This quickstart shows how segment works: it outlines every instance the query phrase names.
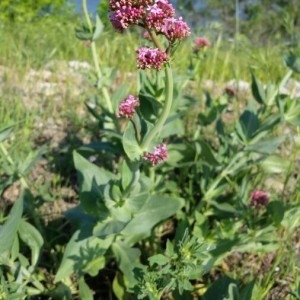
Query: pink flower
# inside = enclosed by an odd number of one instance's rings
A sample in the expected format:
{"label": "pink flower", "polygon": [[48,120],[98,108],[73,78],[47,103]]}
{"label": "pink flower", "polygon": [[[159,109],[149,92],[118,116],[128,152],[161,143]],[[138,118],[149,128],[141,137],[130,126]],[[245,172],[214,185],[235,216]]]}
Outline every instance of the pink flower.
{"label": "pink flower", "polygon": [[109,7],[111,11],[113,11],[121,9],[123,7],[127,6],[136,7],[145,7],[152,4],[153,2],[153,0],[110,0],[109,3]]}
{"label": "pink flower", "polygon": [[254,190],[250,195],[250,205],[254,207],[266,206],[269,202],[269,198],[266,192],[259,190]]}
{"label": "pink flower", "polygon": [[171,3],[170,3],[166,0],[157,0],[156,3],[148,7],[148,11],[147,13],[145,22],[147,27],[151,29],[155,29],[157,31],[161,31],[165,19],[171,17],[175,15],[175,10],[172,5]]}
{"label": "pink flower", "polygon": [[128,6],[124,6],[117,10],[116,10],[110,14],[110,20],[114,28],[119,31],[122,31],[127,28],[131,25],[134,24],[138,24],[140,20],[143,16],[144,10],[142,7],[137,8],[137,7]]}
{"label": "pink flower", "polygon": [[209,40],[207,38],[203,37],[197,37],[194,42],[194,52],[199,52],[202,48],[209,47],[211,44]]}
{"label": "pink flower", "polygon": [[169,18],[165,19],[164,24],[161,29],[161,31],[166,37],[166,38],[172,42],[185,38],[190,35],[190,29],[186,22],[183,21],[181,17],[178,19],[171,17],[173,18]]}
{"label": "pink flower", "polygon": [[139,106],[139,101],[132,95],[128,95],[119,105],[119,111],[117,114],[118,117],[132,118],[135,112],[135,107]]}
{"label": "pink flower", "polygon": [[155,147],[153,153],[149,152],[148,152],[144,155],[143,159],[148,161],[152,163],[153,166],[162,162],[166,160],[168,156],[167,153],[167,149],[166,144],[162,144]]}
{"label": "pink flower", "polygon": [[146,69],[146,68],[159,70],[162,68],[163,64],[169,60],[169,56],[164,52],[157,49],[143,47],[135,51],[138,53],[137,62],[137,67],[140,69]]}

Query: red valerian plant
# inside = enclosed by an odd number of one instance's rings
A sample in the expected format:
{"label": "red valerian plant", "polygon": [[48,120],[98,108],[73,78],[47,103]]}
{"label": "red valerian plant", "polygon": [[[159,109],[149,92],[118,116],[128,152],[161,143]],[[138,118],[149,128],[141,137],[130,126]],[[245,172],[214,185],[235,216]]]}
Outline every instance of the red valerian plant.
{"label": "red valerian plant", "polygon": [[[143,158],[155,165],[167,159],[167,148],[165,144],[159,145],[154,148],[154,152],[149,151],[155,141],[158,137],[169,115],[173,99],[173,83],[172,72],[170,66],[170,57],[172,48],[174,44],[190,35],[190,29],[187,23],[181,18],[175,18],[175,10],[172,4],[167,0],[161,0],[151,1],[147,0],[139,1],[131,0],[127,1],[123,0],[110,0],[109,4],[110,12],[110,20],[113,26],[118,32],[122,32],[133,25],[140,26],[146,30],[145,38],[153,42],[154,47],[142,47],[136,50],[137,56],[137,68],[142,69],[152,69],[159,71],[164,68],[165,72],[166,88],[166,96],[163,108],[154,125],[143,138],[140,144],[140,153],[145,153]],[[128,118],[132,118],[137,104],[131,97],[122,101],[119,106],[118,116],[122,116]],[[165,37],[165,42],[161,41],[160,37]],[[166,41],[167,46],[163,46]]]}

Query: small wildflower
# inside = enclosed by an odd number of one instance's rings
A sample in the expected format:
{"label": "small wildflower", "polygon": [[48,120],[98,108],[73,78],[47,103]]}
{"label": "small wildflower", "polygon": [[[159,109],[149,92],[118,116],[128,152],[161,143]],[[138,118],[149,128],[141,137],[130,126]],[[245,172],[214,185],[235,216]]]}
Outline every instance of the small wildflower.
{"label": "small wildflower", "polygon": [[208,47],[212,44],[210,42],[207,38],[203,37],[197,37],[194,42],[194,52],[197,53],[203,48]]}
{"label": "small wildflower", "polygon": [[136,51],[138,55],[137,60],[137,67],[140,69],[145,69],[147,68],[159,70],[162,68],[163,64],[169,60],[169,56],[164,52],[156,48],[156,49],[144,47],[142,47]]}
{"label": "small wildflower", "polygon": [[139,101],[132,95],[128,95],[119,105],[119,111],[117,114],[118,117],[132,118],[135,112],[135,109],[138,105],[139,107]]}
{"label": "small wildflower", "polygon": [[269,202],[269,198],[266,192],[260,190],[256,190],[252,192],[250,196],[250,205],[254,207],[266,206]]}
{"label": "small wildflower", "polygon": [[143,159],[148,161],[152,163],[153,166],[162,162],[166,160],[168,156],[167,153],[167,149],[166,144],[162,144],[155,147],[153,152],[148,152],[144,155]]}
{"label": "small wildflower", "polygon": [[173,18],[169,18],[165,19],[164,24],[161,29],[161,31],[166,37],[166,38],[172,42],[185,38],[190,35],[190,29],[186,22],[183,21],[181,17],[178,19],[171,17]]}

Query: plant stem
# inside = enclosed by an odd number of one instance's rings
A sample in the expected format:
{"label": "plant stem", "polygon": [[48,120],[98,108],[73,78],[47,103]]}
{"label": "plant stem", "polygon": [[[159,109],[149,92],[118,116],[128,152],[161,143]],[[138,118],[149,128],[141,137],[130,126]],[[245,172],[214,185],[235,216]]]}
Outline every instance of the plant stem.
{"label": "plant stem", "polygon": [[148,133],[145,137],[141,145],[141,150],[146,152],[149,145],[155,137],[159,134],[169,115],[173,100],[173,77],[171,68],[169,64],[167,64],[165,68],[166,84],[166,97],[163,109],[161,114],[158,118],[154,126]]}
{"label": "plant stem", "polygon": [[[97,85],[98,89],[100,80],[103,76],[102,72],[100,68],[100,63],[98,58],[96,45],[94,40],[91,40],[91,47],[94,64],[96,71],[97,76],[98,80]],[[88,26],[91,33],[93,33],[93,27],[88,11],[87,6],[87,2],[86,0],[82,0],[82,5],[85,18]],[[112,113],[113,109],[109,94],[107,89],[104,85],[101,89],[103,95],[107,106],[108,111]]]}
{"label": "plant stem", "polygon": [[239,38],[240,25],[239,20],[240,22],[239,17],[239,0],[236,0],[235,3],[235,21],[236,25],[235,32],[236,30],[235,35],[235,41],[237,44],[238,36]]}
{"label": "plant stem", "polygon": [[149,29],[148,28],[148,32],[151,37],[152,40],[155,45],[160,51],[164,51],[164,50],[163,46],[159,40],[159,39],[155,32]]}

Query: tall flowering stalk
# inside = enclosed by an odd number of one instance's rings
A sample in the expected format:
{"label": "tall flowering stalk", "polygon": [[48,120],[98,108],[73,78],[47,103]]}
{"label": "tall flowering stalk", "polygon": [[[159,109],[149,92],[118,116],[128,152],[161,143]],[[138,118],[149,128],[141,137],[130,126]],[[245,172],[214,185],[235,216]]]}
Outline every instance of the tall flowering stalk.
{"label": "tall flowering stalk", "polygon": [[[167,158],[167,149],[165,144],[156,146],[153,152],[149,152],[149,148],[152,143],[159,135],[170,113],[173,99],[173,77],[170,62],[171,50],[176,43],[190,35],[190,27],[180,18],[175,18],[175,10],[171,3],[167,0],[158,0],[154,1],[148,0],[109,0],[110,16],[110,20],[113,26],[118,32],[122,32],[132,26],[139,26],[145,29],[147,34],[147,38],[151,40],[155,47],[142,47],[137,50],[137,68],[142,69],[152,69],[158,71],[164,69],[165,73],[165,84],[166,86],[165,99],[162,110],[153,127],[144,137],[140,144],[140,149],[141,153],[146,153],[143,158],[149,161],[154,165],[163,161]],[[129,114],[125,112],[125,116],[133,117],[133,109]],[[159,38],[164,36],[164,42]]]}
{"label": "tall flowering stalk", "polygon": [[[95,42],[92,38],[88,43],[88,44],[91,48],[95,67],[98,79],[99,82],[102,77],[103,77],[103,74],[101,70]],[[88,12],[87,5],[87,0],[82,0],[82,6],[84,14],[89,30],[92,35],[93,32],[93,26]],[[104,85],[101,89],[104,98],[108,111],[112,113],[113,109],[110,97],[108,91],[108,90]]]}

